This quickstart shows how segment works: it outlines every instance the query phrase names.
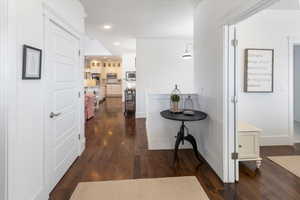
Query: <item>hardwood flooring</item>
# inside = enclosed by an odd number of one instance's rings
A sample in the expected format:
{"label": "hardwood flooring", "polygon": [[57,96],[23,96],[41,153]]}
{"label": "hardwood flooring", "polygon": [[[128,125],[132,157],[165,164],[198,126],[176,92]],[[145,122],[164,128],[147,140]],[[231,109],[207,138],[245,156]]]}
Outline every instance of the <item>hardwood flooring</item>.
{"label": "hardwood flooring", "polygon": [[256,164],[248,163],[241,165],[240,179],[239,183],[233,184],[223,184],[207,164],[199,165],[191,150],[180,150],[179,155],[180,163],[175,167],[173,167],[173,151],[151,151],[147,150],[147,140],[145,126],[145,120],[132,117],[124,118],[122,110],[122,104],[120,99],[116,98],[111,98],[103,103],[96,117],[88,121],[86,127],[86,149],[83,154],[79,157],[53,191],[50,196],[50,200],[68,200],[79,182],[112,180],[165,177],[184,176],[196,176],[207,193],[211,200],[232,200],[236,199],[249,200],[300,200],[300,179],[266,158],[266,156],[283,155],[300,155],[300,145],[293,146],[265,147],[260,148],[263,159],[263,163],[261,169],[257,172],[251,170]]}

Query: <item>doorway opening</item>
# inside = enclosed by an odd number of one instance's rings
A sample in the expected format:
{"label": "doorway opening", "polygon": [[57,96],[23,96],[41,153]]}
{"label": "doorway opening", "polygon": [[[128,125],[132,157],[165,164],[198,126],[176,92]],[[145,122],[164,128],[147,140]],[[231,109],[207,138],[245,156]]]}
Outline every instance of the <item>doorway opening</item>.
{"label": "doorway opening", "polygon": [[[129,113],[126,111],[131,111],[130,113],[135,113],[135,99],[130,99],[130,95],[135,94],[135,88],[136,76],[135,67],[129,67],[126,61],[127,59],[120,56],[85,56],[85,69],[84,73],[85,81],[85,106],[86,120],[93,118],[97,112],[101,112],[101,108],[100,104],[104,103],[104,107],[107,111],[115,109],[113,104],[119,101],[119,103],[124,102],[124,114]],[[131,104],[127,103],[131,100],[134,102]]]}
{"label": "doorway opening", "polygon": [[293,78],[294,78],[293,84],[294,98],[294,122],[293,120],[294,126],[294,139],[293,137],[294,143],[300,143],[300,43],[298,43],[293,45],[293,55],[292,53],[294,63],[293,64],[294,74]]}
{"label": "doorway opening", "polygon": [[297,129],[297,97],[298,91],[296,83],[300,77],[297,73],[300,58],[298,56],[300,49],[298,42],[300,35],[298,28],[299,11],[300,7],[299,3],[291,5],[290,2],[282,0],[263,10],[261,9],[255,14],[237,23],[229,28],[229,37],[232,41],[229,50],[229,62],[233,67],[229,72],[233,78],[232,85],[229,85],[229,91],[232,91],[234,108],[232,112],[229,112],[229,119],[234,119],[230,122],[235,129],[234,133],[236,138],[235,145],[235,149],[238,154],[237,158],[236,169],[236,181],[239,181],[239,167],[243,165],[256,171],[260,169],[266,163],[273,161],[272,156],[285,156],[298,155],[297,150],[297,137],[296,133]]}

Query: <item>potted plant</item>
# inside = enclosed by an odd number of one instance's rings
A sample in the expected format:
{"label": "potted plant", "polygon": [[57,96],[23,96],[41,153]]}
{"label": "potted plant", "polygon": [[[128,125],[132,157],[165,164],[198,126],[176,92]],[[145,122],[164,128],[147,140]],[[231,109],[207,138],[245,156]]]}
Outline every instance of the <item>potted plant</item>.
{"label": "potted plant", "polygon": [[172,94],[174,95],[171,95],[171,103],[172,101],[171,111],[175,113],[180,112],[179,106],[180,96],[176,94]]}

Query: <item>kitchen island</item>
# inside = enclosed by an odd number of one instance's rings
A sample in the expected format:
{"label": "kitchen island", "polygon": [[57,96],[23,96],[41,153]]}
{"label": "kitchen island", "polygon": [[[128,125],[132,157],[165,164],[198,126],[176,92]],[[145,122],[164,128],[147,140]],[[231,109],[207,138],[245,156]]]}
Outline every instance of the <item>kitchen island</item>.
{"label": "kitchen island", "polygon": [[120,83],[107,83],[106,86],[106,96],[109,97],[122,97],[122,84]]}

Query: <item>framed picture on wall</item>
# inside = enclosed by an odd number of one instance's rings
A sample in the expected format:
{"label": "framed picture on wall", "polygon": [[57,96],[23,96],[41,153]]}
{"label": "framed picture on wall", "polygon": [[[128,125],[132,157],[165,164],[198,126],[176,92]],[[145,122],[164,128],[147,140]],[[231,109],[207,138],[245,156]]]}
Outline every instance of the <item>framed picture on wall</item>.
{"label": "framed picture on wall", "polygon": [[272,93],[274,90],[274,49],[246,49],[245,52],[245,64],[244,91],[248,93]]}
{"label": "framed picture on wall", "polygon": [[23,60],[22,79],[24,80],[28,80],[41,79],[41,75],[42,57],[42,50],[37,48],[32,47],[27,45],[23,45]]}

